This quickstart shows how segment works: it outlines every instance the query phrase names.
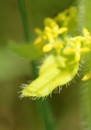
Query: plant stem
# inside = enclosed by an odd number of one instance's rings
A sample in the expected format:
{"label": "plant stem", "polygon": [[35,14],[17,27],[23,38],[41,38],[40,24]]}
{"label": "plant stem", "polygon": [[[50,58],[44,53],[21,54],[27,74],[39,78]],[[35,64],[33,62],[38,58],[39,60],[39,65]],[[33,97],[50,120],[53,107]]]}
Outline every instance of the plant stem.
{"label": "plant stem", "polygon": [[[40,112],[44,122],[46,130],[54,130],[55,129],[52,115],[50,108],[50,106],[48,100],[49,99],[42,101],[41,99],[39,100],[38,101],[38,106],[40,110]],[[30,40],[30,36],[28,22],[26,10],[25,5],[25,1],[23,0],[18,0],[18,4],[20,13],[23,26],[25,37],[27,42],[31,41]],[[33,74],[33,75],[34,80],[37,76],[36,69],[36,61],[32,60],[31,62]]]}
{"label": "plant stem", "polygon": [[[85,25],[84,25],[91,33],[91,0],[85,0],[85,17],[84,15],[85,21]],[[87,103],[88,101],[88,114],[87,112],[88,116],[88,120],[89,118],[88,122],[88,126],[89,130],[91,130],[91,79],[90,79],[84,84],[86,84],[85,87],[87,87],[87,91],[88,90],[86,94],[88,98]],[[89,70],[87,71],[91,71],[91,51],[88,55],[88,57],[86,61],[86,68]]]}
{"label": "plant stem", "polygon": [[[81,107],[80,109],[82,122],[83,130],[91,130],[91,79],[88,80],[83,83],[81,81],[80,86],[80,97],[81,95],[80,100],[80,107]],[[91,0],[79,0],[80,16],[80,18],[78,18],[82,21],[78,21],[82,24],[81,25],[82,28],[85,27],[91,32],[91,21],[90,23],[91,19]],[[85,62],[84,69],[82,73],[84,74],[85,73],[90,71],[91,69],[91,59],[90,61],[91,57],[91,52],[89,52],[89,53],[85,59],[84,58]]]}
{"label": "plant stem", "polygon": [[51,109],[50,106],[48,98],[47,100],[46,98],[43,102],[42,99],[41,99],[39,100],[38,101],[38,106],[42,117],[44,121],[45,129],[48,130],[56,130],[54,122],[53,118],[54,119],[51,113]]}
{"label": "plant stem", "polygon": [[18,5],[21,18],[24,32],[26,41],[29,42],[30,40],[30,34],[29,30],[28,21],[26,9],[25,4],[25,0],[18,0]]}

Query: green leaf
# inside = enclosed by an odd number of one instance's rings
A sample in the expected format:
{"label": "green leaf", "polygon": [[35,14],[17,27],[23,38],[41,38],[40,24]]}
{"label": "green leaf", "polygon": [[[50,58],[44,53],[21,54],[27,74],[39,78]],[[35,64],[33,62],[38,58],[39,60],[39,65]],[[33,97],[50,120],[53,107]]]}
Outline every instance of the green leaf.
{"label": "green leaf", "polygon": [[38,58],[42,56],[42,52],[40,50],[36,49],[33,43],[23,44],[17,44],[14,42],[9,42],[9,47],[13,52],[22,57],[29,59],[34,59]]}

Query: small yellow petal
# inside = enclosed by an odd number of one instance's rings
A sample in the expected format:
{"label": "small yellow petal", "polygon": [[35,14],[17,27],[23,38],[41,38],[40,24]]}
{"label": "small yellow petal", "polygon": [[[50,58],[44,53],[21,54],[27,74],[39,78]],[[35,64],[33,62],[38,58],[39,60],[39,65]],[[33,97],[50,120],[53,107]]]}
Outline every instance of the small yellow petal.
{"label": "small yellow petal", "polygon": [[81,49],[81,53],[85,53],[91,50],[89,49],[91,48],[85,47]]}
{"label": "small yellow petal", "polygon": [[39,43],[43,40],[41,39],[43,38],[39,37],[35,39],[34,44],[36,45],[37,44],[41,44]]}
{"label": "small yellow petal", "polygon": [[91,78],[91,72],[90,72],[86,74],[85,75],[82,79],[82,81],[85,81]]}
{"label": "small yellow petal", "polygon": [[63,46],[61,42],[55,42],[53,47],[56,49],[60,49],[64,47]]}
{"label": "small yellow petal", "polygon": [[84,39],[85,38],[81,36],[77,36],[76,39],[77,41],[82,42]]}
{"label": "small yellow petal", "polygon": [[42,33],[41,29],[37,28],[35,30],[36,34],[41,35]]}
{"label": "small yellow petal", "polygon": [[55,18],[56,21],[64,21],[66,18],[65,14],[63,13],[59,13]]}
{"label": "small yellow petal", "polygon": [[64,51],[65,54],[75,54],[75,49],[70,48],[66,48]]}
{"label": "small yellow petal", "polygon": [[53,42],[54,40],[53,41],[53,37],[52,33],[48,32],[50,33],[46,33],[46,36],[49,42]]}
{"label": "small yellow petal", "polygon": [[65,27],[63,27],[59,29],[59,34],[61,34],[67,31],[68,29]]}
{"label": "small yellow petal", "polygon": [[47,43],[44,47],[43,45],[43,52],[48,52],[52,50],[53,46],[50,42],[48,45]]}
{"label": "small yellow petal", "polygon": [[75,61],[78,62],[80,61],[80,56],[81,58],[79,50],[77,53],[76,51]]}
{"label": "small yellow petal", "polygon": [[86,28],[85,29],[84,27],[82,32],[85,37],[90,35],[90,34]]}
{"label": "small yellow petal", "polygon": [[45,31],[50,32],[53,30],[49,27],[47,25],[45,28]]}
{"label": "small yellow petal", "polygon": [[57,27],[58,27],[58,25],[54,20],[50,18],[46,18],[44,21],[45,26],[52,27],[50,28]]}
{"label": "small yellow petal", "polygon": [[89,44],[91,48],[91,36],[87,36],[86,38],[85,36],[85,42],[88,46]]}

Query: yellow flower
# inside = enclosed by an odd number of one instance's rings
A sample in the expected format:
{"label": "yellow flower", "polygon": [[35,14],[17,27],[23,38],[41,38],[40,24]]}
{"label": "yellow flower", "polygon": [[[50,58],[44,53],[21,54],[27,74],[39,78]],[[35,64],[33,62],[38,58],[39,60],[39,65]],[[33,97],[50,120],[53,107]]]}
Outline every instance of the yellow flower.
{"label": "yellow flower", "polygon": [[63,47],[62,43],[63,45],[63,43],[59,41],[55,41],[52,43],[50,43],[43,46],[43,52],[48,52],[52,50],[53,49],[57,50],[60,49],[60,51]]}
{"label": "yellow flower", "polygon": [[78,36],[74,38],[69,38],[67,39],[68,43],[69,46],[63,51],[67,54],[74,54],[75,56],[75,61],[78,62],[79,62],[80,58],[81,58],[81,54],[88,53],[86,52],[90,51],[90,49],[86,44],[86,42],[84,46],[82,45],[84,41],[84,37],[80,36]]}
{"label": "yellow flower", "polygon": [[[76,74],[78,70],[79,63],[82,56],[84,54],[90,51],[91,47],[91,36],[87,29],[85,28],[83,28],[82,32],[82,36],[79,35],[79,36],[72,37],[70,33],[69,25],[74,21],[76,17],[75,16],[77,12],[76,8],[72,7],[58,14],[55,18],[46,18],[44,21],[44,30],[36,29],[36,32],[38,36],[35,40],[34,42],[35,46],[38,46],[45,55],[47,52],[47,58],[45,58],[39,70],[39,76],[30,84],[25,87],[22,91],[22,96],[29,97],[27,96],[36,97],[41,97],[48,96],[57,86],[61,86],[69,82],[73,79]],[[91,78],[91,72],[89,73],[87,73],[82,79],[82,81],[84,81],[90,78]]]}
{"label": "yellow flower", "polygon": [[43,52],[48,52],[52,50],[53,49],[61,49],[62,48],[62,44],[61,43],[58,39],[59,39],[60,34],[62,34],[66,32],[67,32],[68,28],[67,30],[67,27],[63,27],[59,28],[58,24],[52,19],[48,18],[46,18],[44,22],[45,24],[44,30],[42,31],[39,29],[37,29],[35,30],[38,35],[39,35],[34,42],[35,45],[41,49],[41,47]]}

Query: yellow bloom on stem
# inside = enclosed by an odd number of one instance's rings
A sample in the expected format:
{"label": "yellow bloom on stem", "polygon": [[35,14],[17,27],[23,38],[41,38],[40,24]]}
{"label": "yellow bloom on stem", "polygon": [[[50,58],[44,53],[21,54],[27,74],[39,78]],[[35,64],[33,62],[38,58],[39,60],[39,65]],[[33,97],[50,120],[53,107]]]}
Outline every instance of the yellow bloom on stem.
{"label": "yellow bloom on stem", "polygon": [[[57,15],[54,19],[50,18],[46,18],[44,21],[44,30],[36,29],[36,32],[38,35],[34,42],[35,46],[39,46],[38,50],[39,48],[45,54],[47,53],[48,56],[44,60],[39,70],[39,76],[31,83],[25,87],[22,91],[22,96],[29,97],[27,96],[36,97],[41,97],[48,96],[57,86],[61,86],[68,83],[69,82],[73,79],[77,72],[79,67],[79,63],[82,56],[84,54],[90,51],[91,49],[91,36],[90,34],[86,28],[83,28],[82,33],[84,35],[80,36],[81,35],[73,37],[69,36],[68,32],[70,32],[68,24],[73,21],[70,21],[75,19],[75,15],[77,12],[76,8],[72,7],[68,9]],[[91,78],[91,73],[87,73],[82,79],[82,81],[84,81],[90,78]],[[61,27],[59,26],[62,25]]]}
{"label": "yellow bloom on stem", "polygon": [[45,27],[43,31],[39,30],[41,29],[36,29],[36,33],[40,36],[38,37],[37,37],[34,43],[36,46],[40,46],[40,49],[41,47],[43,52],[48,52],[52,50],[53,49],[61,49],[62,48],[62,44],[61,43],[58,39],[59,35],[64,33],[67,32],[68,28],[67,30],[67,27],[63,27],[59,28],[58,24],[53,20],[49,18],[45,19]]}

